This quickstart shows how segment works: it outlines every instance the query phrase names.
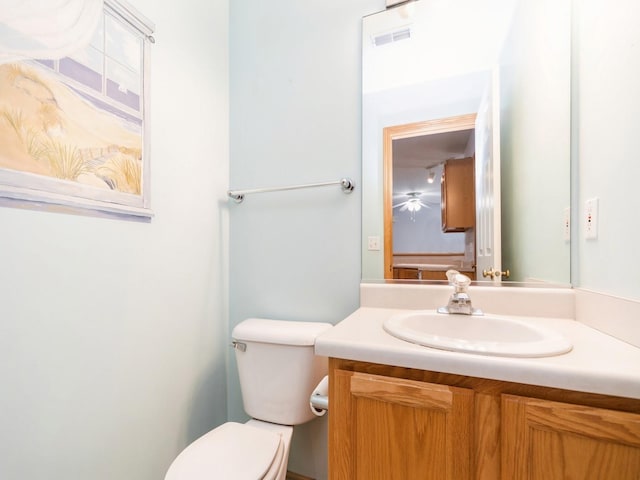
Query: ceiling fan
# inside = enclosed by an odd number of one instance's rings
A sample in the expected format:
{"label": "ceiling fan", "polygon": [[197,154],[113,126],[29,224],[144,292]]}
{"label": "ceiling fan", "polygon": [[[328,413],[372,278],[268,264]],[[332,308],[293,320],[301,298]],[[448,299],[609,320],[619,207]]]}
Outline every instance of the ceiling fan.
{"label": "ceiling fan", "polygon": [[409,197],[405,200],[395,205],[393,205],[393,209],[400,208],[399,212],[409,210],[410,212],[414,212],[418,211],[422,208],[431,208],[434,206],[438,205],[438,202],[423,200],[419,197],[428,196],[439,196],[439,193],[435,194],[436,193],[418,192],[410,192],[403,194],[397,194],[393,197]]}

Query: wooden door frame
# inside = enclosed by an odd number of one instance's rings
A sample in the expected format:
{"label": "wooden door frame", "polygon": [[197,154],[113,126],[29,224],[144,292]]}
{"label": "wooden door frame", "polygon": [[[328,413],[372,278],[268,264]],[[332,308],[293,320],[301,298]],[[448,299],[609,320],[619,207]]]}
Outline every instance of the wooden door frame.
{"label": "wooden door frame", "polygon": [[393,279],[393,246],[392,242],[393,234],[393,147],[393,140],[464,130],[475,129],[476,113],[469,114],[388,127],[383,128],[383,207],[384,229],[384,279]]}

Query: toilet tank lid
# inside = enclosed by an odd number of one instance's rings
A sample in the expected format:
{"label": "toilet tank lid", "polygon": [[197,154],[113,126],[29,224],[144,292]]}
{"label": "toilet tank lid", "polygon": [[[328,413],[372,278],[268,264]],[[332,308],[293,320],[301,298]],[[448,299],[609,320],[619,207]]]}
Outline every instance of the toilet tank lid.
{"label": "toilet tank lid", "polygon": [[305,346],[314,345],[316,337],[332,327],[331,323],[315,322],[308,322],[277,320],[258,318],[249,318],[238,324],[232,331],[232,336],[235,340],[242,341],[248,341],[286,345]]}

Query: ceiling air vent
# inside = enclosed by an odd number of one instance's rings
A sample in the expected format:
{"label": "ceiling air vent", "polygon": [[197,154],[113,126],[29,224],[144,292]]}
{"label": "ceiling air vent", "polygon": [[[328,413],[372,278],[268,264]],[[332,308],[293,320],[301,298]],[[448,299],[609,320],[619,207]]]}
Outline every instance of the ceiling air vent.
{"label": "ceiling air vent", "polygon": [[407,26],[396,30],[379,34],[373,37],[373,42],[376,47],[412,38],[411,37],[411,30],[409,26]]}

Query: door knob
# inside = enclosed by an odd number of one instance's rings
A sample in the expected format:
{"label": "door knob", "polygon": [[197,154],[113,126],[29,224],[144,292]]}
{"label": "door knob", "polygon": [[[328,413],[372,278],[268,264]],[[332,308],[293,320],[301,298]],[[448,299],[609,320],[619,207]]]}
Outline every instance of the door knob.
{"label": "door knob", "polygon": [[482,275],[483,273],[483,277],[487,278],[488,277],[493,280],[496,276],[497,273],[499,277],[499,272],[496,272],[492,267],[488,270],[483,270]]}
{"label": "door knob", "polygon": [[488,277],[493,280],[494,278],[498,278],[502,277],[504,279],[508,279],[510,276],[510,270],[508,269],[505,271],[497,271],[492,267],[488,270],[483,270],[482,275],[483,273],[483,277],[487,278]]}

